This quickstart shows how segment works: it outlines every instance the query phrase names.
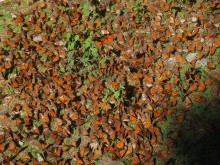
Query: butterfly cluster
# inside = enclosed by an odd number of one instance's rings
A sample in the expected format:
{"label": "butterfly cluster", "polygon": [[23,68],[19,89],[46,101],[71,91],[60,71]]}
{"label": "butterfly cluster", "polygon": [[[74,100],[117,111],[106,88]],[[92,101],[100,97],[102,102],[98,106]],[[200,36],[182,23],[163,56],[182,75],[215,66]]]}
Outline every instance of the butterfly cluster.
{"label": "butterfly cluster", "polygon": [[[151,1],[109,0],[105,7],[98,2],[83,3],[63,1],[56,1],[42,2],[32,6],[31,10],[27,13],[16,13],[13,21],[20,32],[15,32],[14,28],[8,25],[4,26],[8,35],[3,40],[0,50],[0,72],[2,77],[8,80],[10,85],[19,92],[19,99],[22,101],[14,106],[11,121],[16,123],[16,128],[4,128],[0,137],[0,149],[5,165],[11,161],[18,165],[31,163],[36,164],[66,164],[89,165],[100,159],[106,153],[110,154],[112,159],[131,158],[132,164],[155,164],[155,159],[167,160],[170,148],[175,147],[175,139],[164,134],[159,126],[159,122],[167,121],[168,116],[176,113],[174,107],[180,103],[187,107],[191,105],[193,101],[204,102],[205,98],[197,93],[204,92],[211,84],[217,91],[218,85],[211,79],[202,77],[196,66],[201,59],[208,58],[206,69],[213,70],[218,69],[220,60],[217,54],[217,60],[213,59],[219,51],[220,43],[219,27],[220,16],[215,13],[220,13],[220,4],[216,2],[188,3],[183,6],[174,1],[169,2],[161,1]],[[177,114],[177,123],[181,123],[184,119],[184,113]],[[192,60],[187,60],[187,54],[198,52]],[[159,147],[165,139],[168,144],[167,148]],[[4,119],[11,116],[3,115]],[[70,60],[75,61],[70,64]],[[72,45],[68,44],[71,40]]]}

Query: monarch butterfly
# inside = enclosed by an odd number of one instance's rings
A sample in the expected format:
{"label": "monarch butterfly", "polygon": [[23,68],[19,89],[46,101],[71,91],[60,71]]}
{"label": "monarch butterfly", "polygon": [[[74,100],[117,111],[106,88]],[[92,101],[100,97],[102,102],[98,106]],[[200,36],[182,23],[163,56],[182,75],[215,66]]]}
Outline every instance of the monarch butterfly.
{"label": "monarch butterfly", "polygon": [[49,163],[45,161],[41,162],[41,165],[49,165]]}
{"label": "monarch butterfly", "polygon": [[87,25],[89,30],[94,30],[94,24],[92,23],[88,23],[88,25]]}
{"label": "monarch butterfly", "polygon": [[42,31],[41,25],[36,25],[35,32],[39,33],[43,32]]}
{"label": "monarch butterfly", "polygon": [[156,94],[157,93],[157,89],[154,87],[152,87],[151,90],[151,94]]}
{"label": "monarch butterfly", "polygon": [[84,163],[82,159],[78,158],[76,164],[77,165],[84,165]]}
{"label": "monarch butterfly", "polygon": [[59,99],[61,102],[64,102],[68,100],[70,98],[66,95],[64,94],[60,96]]}
{"label": "monarch butterfly", "polygon": [[174,90],[174,92],[173,90],[171,95],[174,97],[178,96],[178,94],[179,96],[178,91]]}
{"label": "monarch butterfly", "polygon": [[25,154],[23,159],[25,160],[23,161],[28,161],[32,158],[27,154]]}
{"label": "monarch butterfly", "polygon": [[57,76],[55,76],[54,78],[53,76],[53,81],[60,85],[63,85],[64,81],[62,79]]}
{"label": "monarch butterfly", "polygon": [[3,41],[3,46],[6,47],[8,46],[8,42],[10,41]]}
{"label": "monarch butterfly", "polygon": [[[17,52],[13,52],[12,54],[16,59],[20,57],[20,54]],[[1,60],[1,56],[0,58]]]}
{"label": "monarch butterfly", "polygon": [[101,22],[96,22],[95,25],[96,28],[101,27]]}
{"label": "monarch butterfly", "polygon": [[111,109],[111,108],[110,104],[103,102],[101,104],[100,102],[100,107],[105,110],[107,110]]}
{"label": "monarch butterfly", "polygon": [[53,56],[53,62],[58,62],[60,59],[61,58],[57,55],[55,56]]}
{"label": "monarch butterfly", "polygon": [[116,145],[117,148],[122,149],[124,148],[125,144],[124,140],[122,138]]}
{"label": "monarch butterfly", "polygon": [[137,154],[135,154],[133,161],[132,159],[132,163],[133,165],[137,165],[141,164],[140,160]]}
{"label": "monarch butterfly", "polygon": [[41,9],[45,9],[47,6],[47,4],[46,3],[42,3],[41,5]]}
{"label": "monarch butterfly", "polygon": [[100,49],[102,48],[102,42],[95,42],[96,46]]}
{"label": "monarch butterfly", "polygon": [[199,75],[195,75],[194,78],[195,82],[200,82],[200,78],[201,79]]}
{"label": "monarch butterfly", "polygon": [[204,102],[205,100],[205,98],[204,97],[199,95],[195,95],[194,97],[196,102],[201,103],[199,102]]}
{"label": "monarch butterfly", "polygon": [[32,8],[33,11],[35,11],[39,8],[38,7],[37,5],[33,5]]}
{"label": "monarch butterfly", "polygon": [[12,68],[12,64],[9,62],[8,62],[4,64],[4,66],[7,70],[8,69]]}
{"label": "monarch butterfly", "polygon": [[142,132],[143,128],[141,124],[137,124],[134,132],[136,133],[134,134],[140,134]]}
{"label": "monarch butterfly", "polygon": [[15,42],[11,40],[12,41],[8,41],[10,42],[8,43],[11,48],[16,48],[16,43]]}
{"label": "monarch butterfly", "polygon": [[39,52],[43,54],[44,53],[48,50],[47,49],[43,47],[41,47],[39,51]]}
{"label": "monarch butterfly", "polygon": [[194,52],[195,50],[195,43],[190,43],[192,44],[188,45],[188,51],[190,52]]}
{"label": "monarch butterfly", "polygon": [[77,126],[80,126],[84,124],[86,122],[82,119],[78,119],[74,122],[76,122]]}
{"label": "monarch butterfly", "polygon": [[216,67],[214,63],[215,62],[210,61],[209,63],[208,61],[208,68],[211,70],[215,69]]}
{"label": "monarch butterfly", "polygon": [[212,80],[211,79],[207,79],[206,81],[205,79],[205,85],[207,86],[211,84],[212,82]]}
{"label": "monarch butterfly", "polygon": [[53,155],[56,157],[60,157],[62,153],[62,150],[58,148],[56,148],[55,150],[54,148]]}
{"label": "monarch butterfly", "polygon": [[46,114],[42,115],[41,114],[42,121],[46,123],[49,123],[50,121],[49,116]]}
{"label": "monarch butterfly", "polygon": [[5,151],[5,144],[4,143],[0,143],[0,150],[1,152]]}
{"label": "monarch butterfly", "polygon": [[37,135],[41,134],[40,133],[40,130],[36,127],[34,127],[32,132]]}
{"label": "monarch butterfly", "polygon": [[16,14],[16,20],[20,22],[23,22],[24,20],[23,15],[21,13],[17,13],[19,14]]}
{"label": "monarch butterfly", "polygon": [[213,44],[216,48],[220,47],[220,39],[216,38],[215,39]]}
{"label": "monarch butterfly", "polygon": [[127,150],[125,149],[123,149],[119,151],[116,151],[116,155],[120,158],[122,158],[125,154]]}
{"label": "monarch butterfly", "polygon": [[37,10],[34,15],[34,16],[37,20],[40,16],[40,14]]}
{"label": "monarch butterfly", "polygon": [[104,44],[108,44],[113,42],[113,36],[111,35],[106,35],[105,37],[101,38],[101,40],[103,43]]}
{"label": "monarch butterfly", "polygon": [[13,108],[14,109],[12,110],[17,112],[21,110],[22,108],[20,104],[15,104]]}
{"label": "monarch butterfly", "polygon": [[51,33],[50,37],[53,38],[54,38],[56,37],[56,33],[54,32],[52,33]]}
{"label": "monarch butterfly", "polygon": [[203,44],[200,42],[198,42],[197,45],[197,50],[200,51],[203,49]]}
{"label": "monarch butterfly", "polygon": [[43,19],[46,18],[46,14],[43,12],[42,11],[39,17]]}
{"label": "monarch butterfly", "polygon": [[[2,144],[5,141],[4,135],[0,135],[0,142]],[[0,147],[1,148],[1,147]],[[0,149],[1,150],[1,149]]]}
{"label": "monarch butterfly", "polygon": [[101,157],[102,153],[101,147],[100,149],[96,150],[94,154],[94,159],[97,159]]}
{"label": "monarch butterfly", "polygon": [[15,33],[11,30],[9,30],[8,29],[7,34],[11,39],[13,37]]}
{"label": "monarch butterfly", "polygon": [[201,82],[198,87],[198,91],[201,92],[205,91],[206,87],[205,83],[203,82]]}
{"label": "monarch butterfly", "polygon": [[[32,46],[28,43],[30,42],[24,41],[23,44],[27,50],[28,49]],[[25,51],[24,57],[25,56],[26,59],[28,55]]]}
{"label": "monarch butterfly", "polygon": [[204,55],[203,53],[199,53],[195,56],[199,59],[201,59],[205,56]]}
{"label": "monarch butterfly", "polygon": [[189,89],[189,90],[194,91],[196,91],[198,86],[195,82],[194,84],[191,85]]}
{"label": "monarch butterfly", "polygon": [[20,95],[20,99],[23,100],[26,98],[26,95],[23,91]]}
{"label": "monarch butterfly", "polygon": [[16,121],[16,125],[21,125],[23,122],[21,119],[17,118],[15,119]]}
{"label": "monarch butterfly", "polygon": [[157,118],[161,116],[162,112],[162,110],[156,110],[153,112],[154,118]]}
{"label": "monarch butterfly", "polygon": [[195,67],[195,66],[197,59],[194,59],[190,62],[193,67]]}

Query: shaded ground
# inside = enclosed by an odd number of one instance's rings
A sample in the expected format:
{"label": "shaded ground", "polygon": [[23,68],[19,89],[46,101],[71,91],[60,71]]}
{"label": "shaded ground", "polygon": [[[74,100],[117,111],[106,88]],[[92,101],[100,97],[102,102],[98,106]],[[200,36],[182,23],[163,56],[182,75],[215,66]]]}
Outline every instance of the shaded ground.
{"label": "shaded ground", "polygon": [[180,163],[192,165],[197,164],[204,165],[209,164],[211,165],[220,164],[220,144],[219,140],[220,136],[220,127],[219,123],[220,115],[220,108],[219,104],[220,100],[218,96],[215,98],[210,98],[207,104],[199,104],[192,109],[191,108],[191,113],[187,114],[186,119],[181,126],[180,131],[180,137],[177,141],[177,148],[178,152],[177,155],[179,156],[175,164],[179,164]]}

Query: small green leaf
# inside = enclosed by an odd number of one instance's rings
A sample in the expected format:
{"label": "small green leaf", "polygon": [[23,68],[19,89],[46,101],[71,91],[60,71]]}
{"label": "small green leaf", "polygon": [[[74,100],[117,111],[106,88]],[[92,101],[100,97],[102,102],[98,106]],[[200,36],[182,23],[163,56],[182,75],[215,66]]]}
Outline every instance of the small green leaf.
{"label": "small green leaf", "polygon": [[89,61],[89,58],[81,58],[80,61],[85,63]]}
{"label": "small green leaf", "polygon": [[14,32],[17,33],[21,33],[21,28],[20,27],[16,27]]}
{"label": "small green leaf", "polygon": [[83,83],[86,84],[90,84],[90,83],[89,79],[86,79],[86,81],[85,79]]}
{"label": "small green leaf", "polygon": [[74,38],[75,41],[78,41],[79,39],[79,35],[76,35]]}
{"label": "small green leaf", "polygon": [[85,49],[89,48],[91,45],[92,41],[91,37],[88,37],[83,44],[82,47]]}
{"label": "small green leaf", "polygon": [[172,76],[171,80],[170,78],[170,83],[173,84],[174,82],[174,76]]}
{"label": "small green leaf", "polygon": [[183,102],[182,98],[178,97],[177,96],[177,100],[178,104],[182,104]]}
{"label": "small green leaf", "polygon": [[94,67],[94,65],[89,65],[85,68],[89,71],[92,70]]}
{"label": "small green leaf", "polygon": [[89,9],[90,8],[90,4],[89,3],[85,3],[83,6],[84,9]]}
{"label": "small green leaf", "polygon": [[75,45],[75,42],[71,42],[68,46],[69,51],[70,50],[73,50]]}
{"label": "small green leaf", "polygon": [[75,62],[72,58],[69,62],[70,65],[73,66]]}
{"label": "small green leaf", "polygon": [[121,91],[119,90],[114,93],[114,97],[117,99],[119,99],[120,95],[121,95]]}
{"label": "small green leaf", "polygon": [[65,73],[65,68],[62,66],[60,66],[60,71],[63,73]]}
{"label": "small green leaf", "polygon": [[71,37],[71,34],[69,33],[67,33],[66,37],[68,41]]}
{"label": "small green leaf", "polygon": [[44,62],[47,61],[47,55],[43,55],[45,56],[42,56],[40,60]]}
{"label": "small green leaf", "polygon": [[105,64],[107,60],[110,60],[114,58],[110,56],[108,56],[106,57],[101,59],[100,62],[101,64]]}
{"label": "small green leaf", "polygon": [[4,47],[4,50],[9,51],[10,49],[9,45],[8,47]]}
{"label": "small green leaf", "polygon": [[90,52],[89,51],[85,51],[83,55],[85,58],[89,58],[90,56]]}
{"label": "small green leaf", "polygon": [[102,64],[105,64],[106,62],[106,58],[104,58],[100,60],[101,65]]}
{"label": "small green leaf", "polygon": [[44,73],[47,69],[44,65],[39,65],[38,67],[37,65],[38,70],[40,73]]}
{"label": "small green leaf", "polygon": [[90,14],[90,10],[86,9],[84,9],[82,10],[85,16],[89,16]]}
{"label": "small green leaf", "polygon": [[92,54],[94,58],[95,56],[95,58],[99,56],[98,51],[99,50],[95,47],[92,48]]}
{"label": "small green leaf", "polygon": [[109,96],[107,95],[105,95],[103,99],[105,101],[107,101]]}
{"label": "small green leaf", "polygon": [[79,6],[82,7],[82,11],[85,16],[89,16],[90,14],[90,4],[89,3],[85,3],[85,4]]}
{"label": "small green leaf", "polygon": [[145,35],[147,37],[149,37],[149,32],[146,32]]}

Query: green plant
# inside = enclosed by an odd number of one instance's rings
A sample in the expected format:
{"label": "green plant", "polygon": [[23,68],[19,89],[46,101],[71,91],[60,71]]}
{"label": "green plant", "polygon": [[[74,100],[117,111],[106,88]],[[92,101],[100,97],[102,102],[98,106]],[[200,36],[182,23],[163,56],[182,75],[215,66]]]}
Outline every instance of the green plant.
{"label": "green plant", "polygon": [[107,85],[108,92],[106,93],[103,99],[105,101],[106,101],[113,95],[117,102],[120,101],[124,102],[124,100],[123,95],[125,91],[124,92],[125,87],[124,89],[124,84],[120,84],[118,89],[116,89],[109,85]]}
{"label": "green plant", "polygon": [[68,50],[70,51],[74,50],[76,43],[79,39],[79,35],[77,35],[73,36],[71,33],[67,33],[66,35],[67,43],[66,42]]}
{"label": "green plant", "polygon": [[80,6],[82,9],[82,11],[85,16],[89,16],[90,14],[90,4],[88,3],[83,3],[85,4],[81,4]]}

